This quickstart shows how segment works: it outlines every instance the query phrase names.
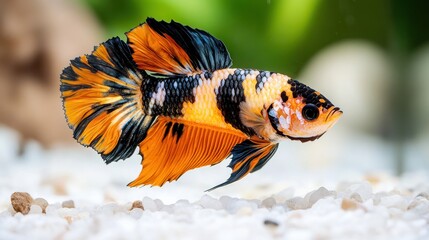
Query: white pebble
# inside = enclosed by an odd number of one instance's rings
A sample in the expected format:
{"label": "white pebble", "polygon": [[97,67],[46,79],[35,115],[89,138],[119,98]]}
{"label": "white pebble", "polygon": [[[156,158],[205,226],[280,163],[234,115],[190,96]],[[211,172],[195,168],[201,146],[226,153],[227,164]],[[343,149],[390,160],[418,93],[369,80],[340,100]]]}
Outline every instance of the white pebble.
{"label": "white pebble", "polygon": [[305,196],[305,199],[308,203],[310,208],[313,204],[314,204],[319,200],[326,197],[331,196],[335,196],[336,194],[336,193],[332,191],[328,191],[326,188],[322,187],[320,187],[320,188],[314,191],[309,193]]}
{"label": "white pebble", "polygon": [[275,206],[276,205],[276,201],[274,197],[270,197],[265,199],[264,199],[261,204],[262,206],[263,207],[267,208],[271,208]]}
{"label": "white pebble", "polygon": [[380,205],[382,205],[391,208],[395,208],[404,209],[404,211],[407,207],[407,203],[405,199],[401,196],[397,195],[393,195],[389,196],[383,197],[380,199]]}
{"label": "white pebble", "polygon": [[50,204],[46,207],[46,211],[45,209],[47,215],[57,215],[58,208],[59,210],[61,207],[62,206],[58,203],[54,203],[56,204]]}
{"label": "white pebble", "polygon": [[32,205],[31,205],[30,209],[29,214],[42,214],[43,210],[42,209],[39,205],[34,204]]}
{"label": "white pebble", "polygon": [[157,203],[156,205],[155,201],[148,197],[144,197],[142,200],[143,205],[145,209],[145,210],[154,211],[158,210]]}
{"label": "white pebble", "polygon": [[207,208],[219,210],[223,208],[222,203],[218,200],[208,195],[203,195],[200,200],[195,203],[198,204],[202,206],[203,208]]}
{"label": "white pebble", "polygon": [[144,210],[140,208],[135,208],[131,210],[129,214],[129,215],[135,219],[137,219],[141,218],[141,217],[143,214]]}
{"label": "white pebble", "polygon": [[309,206],[308,201],[301,197],[296,197],[286,200],[285,204],[286,204],[288,208],[295,210],[300,209],[307,209]]}

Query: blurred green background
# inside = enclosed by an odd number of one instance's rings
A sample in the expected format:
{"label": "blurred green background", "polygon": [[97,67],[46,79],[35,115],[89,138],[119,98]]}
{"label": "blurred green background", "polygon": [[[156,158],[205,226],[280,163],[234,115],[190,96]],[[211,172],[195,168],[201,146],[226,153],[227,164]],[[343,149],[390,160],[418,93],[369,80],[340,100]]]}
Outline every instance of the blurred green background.
{"label": "blurred green background", "polygon": [[265,69],[297,75],[311,57],[321,49],[336,42],[347,39],[365,39],[388,51],[401,51],[408,52],[420,48],[429,38],[429,33],[427,29],[429,22],[428,5],[427,1],[357,0],[257,0],[253,1],[239,0],[231,1],[227,0],[209,1],[188,0],[184,1],[164,0],[132,0],[128,1],[106,0],[81,0],[82,4],[88,6],[96,15],[105,28],[107,37],[117,36],[124,37],[124,32],[143,22],[148,17],[153,17],[159,20],[174,20],[209,32],[225,42],[233,58],[235,67],[251,67]]}

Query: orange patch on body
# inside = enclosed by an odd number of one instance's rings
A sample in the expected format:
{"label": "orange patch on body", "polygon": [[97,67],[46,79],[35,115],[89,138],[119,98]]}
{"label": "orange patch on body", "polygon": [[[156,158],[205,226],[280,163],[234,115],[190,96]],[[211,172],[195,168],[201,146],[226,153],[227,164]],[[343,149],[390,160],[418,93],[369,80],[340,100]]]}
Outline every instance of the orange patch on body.
{"label": "orange patch on body", "polygon": [[218,108],[217,103],[215,90],[219,87],[221,80],[226,78],[230,74],[234,73],[234,69],[224,69],[213,72],[212,79],[202,79],[202,84],[196,87],[195,91],[195,102],[184,102],[182,110],[183,116],[181,119],[192,122],[204,124],[221,128],[227,129],[231,131],[240,132],[240,131],[233,128],[230,124],[225,122],[224,118],[220,109]]}
{"label": "orange patch on body", "polygon": [[264,108],[264,104],[271,103],[280,98],[280,95],[282,91],[290,92],[290,86],[287,82],[289,78],[285,75],[275,73],[271,75],[269,79],[259,93],[257,92],[255,87],[256,83],[256,76],[258,72],[254,72],[256,73],[247,76],[243,83],[243,86],[246,99],[246,102],[252,111],[256,111],[260,112]]}

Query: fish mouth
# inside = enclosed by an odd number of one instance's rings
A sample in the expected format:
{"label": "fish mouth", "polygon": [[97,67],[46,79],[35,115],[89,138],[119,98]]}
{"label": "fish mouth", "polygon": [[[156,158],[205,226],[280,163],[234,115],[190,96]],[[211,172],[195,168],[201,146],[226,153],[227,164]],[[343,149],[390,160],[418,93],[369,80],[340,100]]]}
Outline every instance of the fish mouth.
{"label": "fish mouth", "polygon": [[294,140],[298,140],[304,143],[305,142],[314,141],[318,139],[326,133],[327,132],[323,132],[322,134],[311,137],[297,137],[287,136],[289,139]]}
{"label": "fish mouth", "polygon": [[341,108],[337,107],[334,107],[327,115],[325,121],[329,121],[327,120],[331,118],[329,117],[332,117],[337,111],[340,115],[343,114],[343,111],[339,109]]}

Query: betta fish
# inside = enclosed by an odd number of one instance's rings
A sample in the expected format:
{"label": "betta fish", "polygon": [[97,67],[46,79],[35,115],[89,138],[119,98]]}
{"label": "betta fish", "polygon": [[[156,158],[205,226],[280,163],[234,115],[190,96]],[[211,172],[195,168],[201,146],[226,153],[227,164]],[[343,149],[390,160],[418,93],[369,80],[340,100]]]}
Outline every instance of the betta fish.
{"label": "betta fish", "polygon": [[343,112],[317,91],[283,74],[252,69],[231,68],[232,62],[225,45],[207,32],[189,27],[173,21],[169,23],[149,18],[145,22],[126,33],[127,42],[115,37],[95,47],[92,53],[75,58],[62,72],[60,90],[67,122],[73,133],[73,137],[81,144],[98,152],[107,164],[130,157],[138,146],[142,161],[142,169],[138,177],[127,185],[132,187],[145,185],[160,186],[167,182],[176,180],[188,170],[218,163],[230,157],[232,173],[227,181],[211,189],[230,184],[263,167],[275,153],[281,140],[288,139],[305,142],[316,140],[335,124]]}

